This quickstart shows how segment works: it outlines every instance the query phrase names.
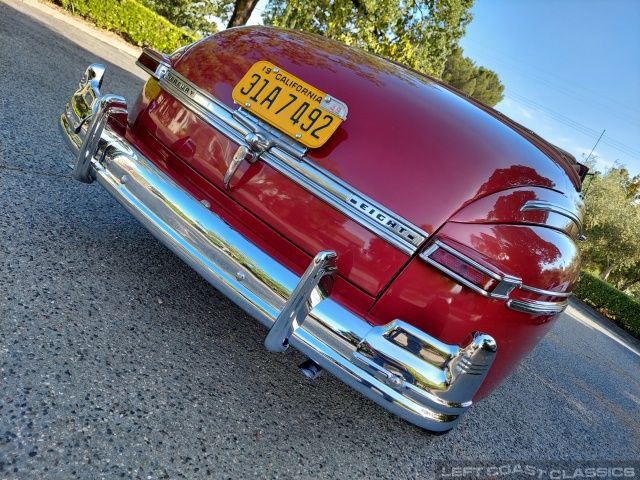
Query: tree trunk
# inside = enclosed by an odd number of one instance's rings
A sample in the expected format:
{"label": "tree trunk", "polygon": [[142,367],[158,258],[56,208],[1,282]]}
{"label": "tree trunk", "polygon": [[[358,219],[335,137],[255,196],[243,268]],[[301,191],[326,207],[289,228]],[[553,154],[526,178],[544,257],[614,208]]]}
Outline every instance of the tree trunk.
{"label": "tree trunk", "polygon": [[602,276],[602,280],[606,281],[614,267],[614,265],[609,265],[606,269]]}
{"label": "tree trunk", "polygon": [[234,10],[232,15],[228,23],[227,28],[245,25],[248,21],[255,7],[259,0],[236,0],[234,6]]}
{"label": "tree trunk", "polygon": [[630,280],[624,283],[619,289],[620,290],[624,292],[625,291],[637,283],[639,283],[640,282],[640,278],[638,278],[636,279]]}
{"label": "tree trunk", "polygon": [[618,290],[625,291],[635,284],[640,282],[640,269],[635,269],[632,275],[628,275],[625,281],[621,282],[621,286]]}

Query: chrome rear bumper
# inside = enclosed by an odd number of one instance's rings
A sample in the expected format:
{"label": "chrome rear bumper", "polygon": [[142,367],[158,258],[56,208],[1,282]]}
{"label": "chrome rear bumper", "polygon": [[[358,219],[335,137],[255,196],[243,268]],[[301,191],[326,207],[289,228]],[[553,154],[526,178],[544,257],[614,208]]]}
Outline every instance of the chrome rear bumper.
{"label": "chrome rear bumper", "polygon": [[484,379],[495,355],[496,345],[491,337],[477,332],[470,335],[458,345],[445,344],[401,320],[396,320],[384,326],[374,327],[330,298],[331,278],[336,272],[335,254],[331,251],[318,253],[302,277],[298,277],[232,228],[208,208],[186,192],[116,132],[109,123],[110,117],[121,116],[120,121],[126,121],[126,103],[122,97],[100,95],[100,88],[104,67],[92,64],[60,119],[62,136],[76,157],[74,178],[86,182],[96,180],[137,219],[160,240],[220,291],[270,329],[265,344],[269,350],[281,350],[291,345],[350,386],[402,418],[430,431],[445,431],[454,427],[471,404],[472,398]]}

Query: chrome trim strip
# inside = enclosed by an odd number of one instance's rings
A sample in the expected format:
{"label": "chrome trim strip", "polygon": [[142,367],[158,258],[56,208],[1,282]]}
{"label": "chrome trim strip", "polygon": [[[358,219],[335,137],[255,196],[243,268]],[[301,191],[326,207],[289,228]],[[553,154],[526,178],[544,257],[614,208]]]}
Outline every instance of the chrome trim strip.
{"label": "chrome trim strip", "polygon": [[[439,240],[435,239],[432,245],[420,254],[420,258],[440,270],[452,277],[460,283],[480,294],[487,297],[497,299],[508,299],[511,292],[517,287],[521,286],[521,280],[515,277],[505,276],[501,276],[483,266],[467,256]],[[470,265],[484,274],[494,279],[500,283],[490,292],[483,289],[474,284],[450,269],[430,258],[433,253],[440,248]]]}
{"label": "chrome trim strip", "polygon": [[532,300],[521,300],[511,299],[506,302],[506,306],[511,309],[525,313],[537,315],[552,315],[560,313],[564,311],[568,305],[568,301],[560,302],[547,302]]}
{"label": "chrome trim strip", "polygon": [[[428,237],[427,233],[422,231],[397,215],[392,214],[378,203],[359,193],[359,198],[366,202],[370,206],[387,215],[396,224],[386,226],[368,216],[366,212],[360,209],[346,207],[351,205],[348,201],[354,190],[335,177],[331,178],[330,174],[312,163],[304,160],[299,161],[277,148],[274,148],[260,157],[267,164],[303,188],[319,198],[349,218],[367,229],[408,255],[413,254],[421,243]],[[409,232],[413,241],[401,236],[400,227],[404,232]]]}
{"label": "chrome trim strip", "polygon": [[173,69],[168,69],[159,79],[159,86],[191,111],[236,143],[242,144],[247,136],[251,134],[257,134],[263,137],[266,145],[262,149],[277,146],[296,158],[302,158],[306,151],[306,147],[283,133],[269,126],[245,110],[232,110],[207,92],[197,86]]}
{"label": "chrome trim strip", "polygon": [[366,228],[406,254],[411,256],[428,237],[428,233],[351,187],[329,172],[308,160],[304,154],[306,150],[301,144],[270,127],[242,109],[233,111],[174,70],[169,70],[159,80],[160,86],[188,109],[233,141],[242,145],[249,134],[259,134],[265,137],[268,146],[259,158],[274,169],[360,225]]}
{"label": "chrome trim strip", "polygon": [[558,214],[568,218],[575,223],[579,230],[579,235],[582,231],[582,223],[578,215],[564,207],[551,202],[540,200],[529,200],[521,207],[520,211],[546,211]]}
{"label": "chrome trim strip", "polygon": [[567,298],[572,296],[572,292],[556,292],[554,291],[541,289],[525,285],[521,285],[519,288],[522,290],[537,294],[558,297],[565,297]]}
{"label": "chrome trim strip", "polygon": [[251,129],[239,122],[235,121],[230,110],[216,99],[207,93],[202,91],[179,74],[173,70],[169,70],[164,76],[159,79],[159,86],[190,110],[233,141],[241,145],[247,134],[252,133]]}
{"label": "chrome trim strip", "polygon": [[[331,270],[335,267],[333,255],[326,252],[316,257],[307,271],[312,273],[298,277],[236,231],[208,208],[186,192],[131,145],[105,122],[94,151],[82,148],[88,137],[88,129],[73,129],[64,113],[59,120],[63,137],[74,155],[85,149],[90,163],[90,178],[94,179],[155,236],[221,292],[267,327],[280,323],[287,328],[284,335],[277,338],[288,338],[291,345],[364,395],[401,417],[423,428],[434,431],[445,431],[454,427],[468,408],[495,355],[495,343],[491,337],[478,332],[472,334],[459,345],[445,344],[399,319],[383,327],[374,327],[325,295],[329,287],[316,282],[312,277],[319,275],[325,280],[322,270]],[[412,350],[416,341],[422,347],[419,356]],[[289,325],[287,317],[295,319]],[[398,335],[405,335],[404,341]]]}

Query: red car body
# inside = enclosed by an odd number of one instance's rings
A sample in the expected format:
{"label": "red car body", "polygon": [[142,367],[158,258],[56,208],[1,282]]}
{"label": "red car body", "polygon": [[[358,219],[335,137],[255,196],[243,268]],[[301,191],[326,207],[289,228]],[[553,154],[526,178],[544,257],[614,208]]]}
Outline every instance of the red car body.
{"label": "red car body", "polygon": [[[389,61],[314,35],[266,27],[230,29],[186,47],[169,56],[146,49],[137,63],[151,75],[135,105],[128,111],[122,99],[99,94],[102,71],[91,70],[61,118],[63,135],[77,156],[74,175],[83,182],[97,179],[139,219],[133,200],[123,200],[119,191],[130,177],[145,175],[124,169],[106,185],[110,165],[130,150],[150,164],[156,177],[169,178],[177,189],[198,202],[272,261],[301,279],[281,297],[286,302],[266,340],[269,350],[290,343],[311,357],[304,371],[312,376],[324,367],[395,413],[429,430],[445,431],[456,425],[462,412],[497,386],[546,334],[565,305],[579,271],[579,257],[575,242],[580,236],[582,212],[581,183],[587,170],[570,156],[495,111],[426,76]],[[323,146],[309,149],[253,113],[250,101],[240,107],[234,101],[232,92],[254,64],[266,60],[284,72],[277,78],[285,83],[297,78],[347,105],[348,115]],[[353,345],[347,354],[335,356],[336,347],[310,348],[296,336],[316,321]],[[345,315],[363,323],[353,333],[323,313],[302,284],[305,279]],[[192,235],[177,228],[182,246],[173,249],[220,289],[189,251]],[[268,106],[268,90],[255,89],[252,99]],[[355,363],[372,377],[357,375],[345,362]],[[170,247],[176,242],[152,229]],[[245,280],[245,271],[237,271],[237,282]],[[190,208],[180,206],[186,219]]]}

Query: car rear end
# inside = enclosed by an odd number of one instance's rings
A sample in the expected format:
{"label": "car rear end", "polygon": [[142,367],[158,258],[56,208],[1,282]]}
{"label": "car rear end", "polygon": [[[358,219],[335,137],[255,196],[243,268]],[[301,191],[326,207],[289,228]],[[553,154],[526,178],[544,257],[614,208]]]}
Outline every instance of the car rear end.
{"label": "car rear end", "polygon": [[[226,31],[182,49],[171,56],[145,49],[137,64],[151,75],[135,105],[129,109],[121,97],[100,94],[104,68],[91,66],[61,120],[62,135],[75,155],[74,178],[87,183],[96,180],[136,218],[207,280],[270,329],[264,343],[269,350],[281,351],[291,345],[310,357],[301,369],[312,378],[324,369],[399,416],[431,431],[445,431],[455,426],[474,400],[496,386],[547,332],[565,305],[578,272],[578,257],[574,241],[580,233],[579,168],[501,118],[474,105],[430,79],[386,61],[310,35],[261,27]],[[340,124],[325,138],[325,124]]]}

